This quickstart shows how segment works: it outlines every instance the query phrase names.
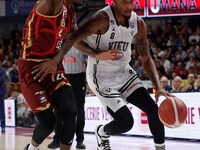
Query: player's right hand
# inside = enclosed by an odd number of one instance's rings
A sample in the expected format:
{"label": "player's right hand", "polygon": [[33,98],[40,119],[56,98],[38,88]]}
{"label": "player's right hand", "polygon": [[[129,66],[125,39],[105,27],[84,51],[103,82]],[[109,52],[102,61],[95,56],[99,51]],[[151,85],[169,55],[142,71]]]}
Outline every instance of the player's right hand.
{"label": "player's right hand", "polygon": [[38,80],[39,82],[43,81],[48,74],[51,74],[52,81],[54,82],[55,80],[55,75],[57,70],[57,66],[58,62],[57,64],[53,59],[48,59],[50,60],[41,63],[33,67],[33,72],[32,70],[31,74],[37,74],[34,77],[35,80],[39,79]]}
{"label": "player's right hand", "polygon": [[97,52],[95,58],[96,56],[96,59],[103,61],[109,60],[114,61],[116,61],[122,58],[123,58],[124,55],[123,54],[120,50],[116,49],[110,49],[112,50],[108,50]]}

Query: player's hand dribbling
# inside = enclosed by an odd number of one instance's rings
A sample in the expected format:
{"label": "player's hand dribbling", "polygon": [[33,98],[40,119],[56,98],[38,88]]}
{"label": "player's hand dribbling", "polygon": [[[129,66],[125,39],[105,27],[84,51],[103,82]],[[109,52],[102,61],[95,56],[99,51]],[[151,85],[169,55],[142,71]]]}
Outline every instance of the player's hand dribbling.
{"label": "player's hand dribbling", "polygon": [[96,54],[96,59],[103,61],[109,60],[116,61],[120,59],[124,56],[122,52],[120,50],[116,49],[110,49],[112,50],[101,51]]}
{"label": "player's hand dribbling", "polygon": [[156,101],[155,103],[157,104],[160,96],[165,96],[166,98],[169,97],[176,97],[163,89],[158,89],[155,95]]}
{"label": "player's hand dribbling", "polygon": [[31,74],[37,74],[34,77],[35,80],[39,79],[38,80],[39,82],[43,81],[48,74],[51,74],[52,81],[54,82],[55,80],[55,76],[57,69],[57,63],[52,59],[48,59],[50,60],[41,63],[33,67],[33,72],[32,70]]}

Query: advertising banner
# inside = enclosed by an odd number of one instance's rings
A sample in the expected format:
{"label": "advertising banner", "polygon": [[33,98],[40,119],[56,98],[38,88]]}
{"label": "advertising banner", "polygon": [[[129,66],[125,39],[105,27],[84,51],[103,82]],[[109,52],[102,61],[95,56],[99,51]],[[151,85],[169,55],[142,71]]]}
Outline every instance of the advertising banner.
{"label": "advertising banner", "polygon": [[153,17],[170,16],[178,16],[195,15],[200,15],[200,1],[198,0],[147,0],[148,8],[147,13],[147,17]]}
{"label": "advertising banner", "polygon": [[6,16],[27,16],[33,8],[35,4],[38,1],[36,0],[6,0]]}
{"label": "advertising banner", "polygon": [[[183,100],[187,107],[188,115],[185,124],[178,128],[174,128],[174,129],[166,127],[165,128],[165,133],[166,137],[176,138],[191,139],[200,139],[200,102],[199,97],[200,93],[199,92],[197,93],[172,93],[176,96],[182,100]],[[88,132],[94,132],[95,129],[97,125],[101,124],[105,124],[113,120],[113,118],[109,115],[101,104],[97,97],[93,96],[94,97],[86,97],[85,110],[85,128],[84,130]],[[128,132],[124,134],[134,135],[151,136],[152,136],[149,129],[147,117],[145,113],[140,110],[136,107],[128,103],[128,107],[133,116],[134,120],[134,125],[132,129]],[[164,100],[164,97],[160,97],[160,99],[158,105]],[[151,94],[152,98],[155,99],[154,94]]]}
{"label": "advertising banner", "polygon": [[[142,17],[145,17],[146,15],[146,11],[145,7],[146,5],[146,1],[144,0],[134,0],[134,4],[133,8],[134,12],[138,13],[136,14]],[[105,0],[105,3],[109,5],[111,5],[113,2],[113,0]]]}
{"label": "advertising banner", "polygon": [[[139,16],[144,17],[160,17],[177,16],[181,16],[196,15],[200,15],[200,0],[135,0],[133,9]],[[109,5],[113,4],[113,0],[105,0],[105,3]]]}
{"label": "advertising banner", "polygon": [[5,16],[5,1],[0,1],[0,16]]}
{"label": "advertising banner", "polygon": [[15,109],[15,99],[11,99],[9,98],[4,100],[5,114],[5,120],[6,126],[13,126],[13,128],[16,124],[16,120]]}

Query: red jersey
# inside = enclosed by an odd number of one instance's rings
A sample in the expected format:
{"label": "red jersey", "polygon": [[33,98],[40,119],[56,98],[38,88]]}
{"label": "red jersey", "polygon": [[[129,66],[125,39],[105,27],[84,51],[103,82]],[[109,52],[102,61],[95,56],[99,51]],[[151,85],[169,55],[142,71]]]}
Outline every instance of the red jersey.
{"label": "red jersey", "polygon": [[62,10],[58,15],[54,16],[49,16],[43,15],[36,11],[35,9],[39,1],[38,1],[33,9],[29,15],[24,26],[23,31],[22,44],[22,48],[20,54],[21,59],[36,61],[43,61],[53,57],[58,51],[61,47],[63,41],[68,35],[70,31],[71,25],[73,22],[74,12],[74,8],[70,5],[68,4],[64,1],[63,9]]}

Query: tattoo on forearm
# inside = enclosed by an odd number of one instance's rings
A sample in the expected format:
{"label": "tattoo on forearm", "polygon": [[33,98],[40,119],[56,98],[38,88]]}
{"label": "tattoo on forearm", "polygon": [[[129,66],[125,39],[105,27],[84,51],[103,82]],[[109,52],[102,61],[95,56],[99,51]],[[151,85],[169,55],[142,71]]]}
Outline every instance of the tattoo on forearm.
{"label": "tattoo on forearm", "polygon": [[139,39],[141,40],[137,39],[137,47],[141,56],[142,57],[149,54],[149,50],[148,43],[147,39]]}

